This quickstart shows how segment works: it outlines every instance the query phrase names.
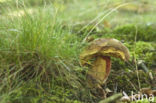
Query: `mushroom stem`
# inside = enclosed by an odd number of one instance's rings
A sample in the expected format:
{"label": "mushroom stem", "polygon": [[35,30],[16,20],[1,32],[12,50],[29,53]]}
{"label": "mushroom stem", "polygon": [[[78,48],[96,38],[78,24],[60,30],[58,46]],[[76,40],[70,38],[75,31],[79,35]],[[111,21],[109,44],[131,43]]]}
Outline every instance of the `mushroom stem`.
{"label": "mushroom stem", "polygon": [[104,83],[106,81],[110,73],[111,69],[111,61],[110,57],[106,56],[103,56],[103,59],[106,60],[106,70],[105,81],[102,82]]}
{"label": "mushroom stem", "polygon": [[96,78],[97,81],[101,84],[103,84],[107,79],[107,78],[109,75],[111,68],[111,64],[110,57],[106,56],[98,56],[96,59],[92,68],[88,73],[90,75],[94,78]]}

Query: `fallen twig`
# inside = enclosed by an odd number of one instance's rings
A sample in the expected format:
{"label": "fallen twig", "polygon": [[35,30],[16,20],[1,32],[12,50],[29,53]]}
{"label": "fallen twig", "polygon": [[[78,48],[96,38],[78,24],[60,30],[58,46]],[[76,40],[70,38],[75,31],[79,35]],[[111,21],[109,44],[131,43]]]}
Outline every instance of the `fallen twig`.
{"label": "fallen twig", "polygon": [[121,96],[122,98],[122,93],[117,93],[119,94],[116,94],[106,99],[99,102],[100,103],[116,103],[119,99],[120,101]]}

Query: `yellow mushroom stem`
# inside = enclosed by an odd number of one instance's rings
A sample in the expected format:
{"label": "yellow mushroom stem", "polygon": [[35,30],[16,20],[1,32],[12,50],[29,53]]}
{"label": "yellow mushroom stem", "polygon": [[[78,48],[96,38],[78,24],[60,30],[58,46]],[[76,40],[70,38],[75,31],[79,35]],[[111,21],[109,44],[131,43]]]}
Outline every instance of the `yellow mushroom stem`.
{"label": "yellow mushroom stem", "polygon": [[[94,83],[95,81],[99,83],[97,84],[103,84],[107,79],[109,75],[111,68],[111,61],[109,56],[98,56],[95,61],[91,70],[88,71],[88,76],[89,74],[88,78],[89,77],[88,79],[92,81],[89,82],[92,82],[93,85],[97,83]],[[96,80],[90,79],[93,78],[95,79],[96,77]]]}

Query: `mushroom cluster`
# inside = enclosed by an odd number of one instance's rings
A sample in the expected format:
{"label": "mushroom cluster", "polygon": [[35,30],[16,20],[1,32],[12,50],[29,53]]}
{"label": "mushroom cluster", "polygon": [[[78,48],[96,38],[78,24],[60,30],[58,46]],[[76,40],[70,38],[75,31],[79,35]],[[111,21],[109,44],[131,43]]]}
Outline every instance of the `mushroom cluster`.
{"label": "mushroom cluster", "polygon": [[[81,65],[84,66],[87,64],[90,64],[91,66],[91,70],[90,68],[87,74],[88,86],[91,88],[102,88],[101,85],[104,84],[108,77],[111,69],[111,58],[109,57],[114,57],[122,59],[120,60],[128,61],[130,56],[128,48],[125,46],[119,41],[115,39],[110,39],[100,38],[102,39],[97,39],[92,42],[80,55],[80,57]],[[91,60],[93,60],[94,61],[90,63]]]}

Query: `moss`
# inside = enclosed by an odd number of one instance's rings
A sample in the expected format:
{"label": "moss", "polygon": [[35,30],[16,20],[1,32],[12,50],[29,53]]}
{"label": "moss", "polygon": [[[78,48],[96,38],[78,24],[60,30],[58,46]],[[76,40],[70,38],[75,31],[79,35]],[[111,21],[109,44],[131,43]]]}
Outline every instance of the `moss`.
{"label": "moss", "polygon": [[126,25],[120,26],[114,29],[113,33],[117,35],[115,36],[120,36],[121,38],[121,39],[129,41],[134,41],[136,36],[138,42],[139,41],[155,41],[156,35],[155,25],[139,25],[130,24]]}
{"label": "moss", "polygon": [[[138,42],[131,44],[127,44],[125,45],[129,48],[131,56],[132,57],[135,57],[137,61],[138,60],[144,60],[146,65],[149,67],[151,67],[151,65],[152,65],[154,60],[156,60],[155,52],[152,51],[155,51],[155,46],[154,48],[153,43],[146,42],[142,41],[138,41]],[[134,58],[130,58],[132,59]]]}
{"label": "moss", "polygon": [[[107,88],[109,88],[109,89],[114,91],[119,92],[125,91],[126,93],[130,94],[131,92],[132,91],[137,93],[139,90],[139,83],[140,83],[141,88],[148,87],[152,86],[151,85],[150,78],[149,80],[149,75],[146,73],[142,71],[139,71],[139,76],[138,75],[137,77],[137,72],[135,71],[128,70],[130,71],[117,70],[119,71],[112,71],[107,81]],[[138,81],[138,77],[139,77],[139,82]],[[115,89],[116,87],[116,91]]]}

